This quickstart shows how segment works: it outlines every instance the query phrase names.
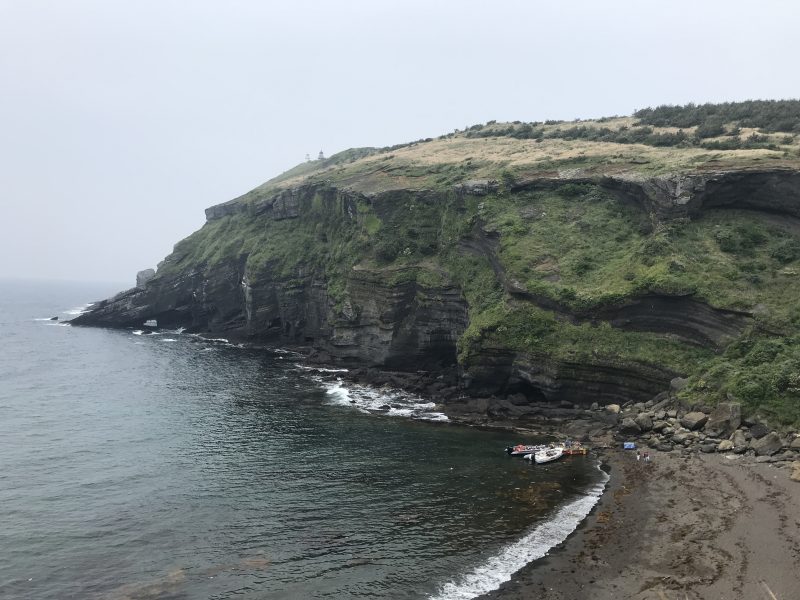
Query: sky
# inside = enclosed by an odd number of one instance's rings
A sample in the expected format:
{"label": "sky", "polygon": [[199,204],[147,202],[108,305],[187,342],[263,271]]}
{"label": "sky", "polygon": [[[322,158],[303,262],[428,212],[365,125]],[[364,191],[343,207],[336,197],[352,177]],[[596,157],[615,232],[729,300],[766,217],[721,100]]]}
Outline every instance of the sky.
{"label": "sky", "polygon": [[624,115],[646,106],[767,98],[800,98],[800,3],[795,0],[633,0],[492,0],[333,0],[277,2],[266,0],[0,0],[0,278],[31,278],[134,283],[136,271],[155,266],[177,242],[203,225],[205,208],[238,196],[322,150],[327,155],[352,147],[390,145],[438,135],[486,121],[569,119]]}

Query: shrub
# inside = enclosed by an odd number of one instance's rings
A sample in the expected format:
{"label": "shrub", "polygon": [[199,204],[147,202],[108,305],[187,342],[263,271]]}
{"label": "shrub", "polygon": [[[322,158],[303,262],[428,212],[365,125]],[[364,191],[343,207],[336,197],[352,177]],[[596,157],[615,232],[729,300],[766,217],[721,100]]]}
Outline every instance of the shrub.
{"label": "shrub", "polygon": [[800,258],[800,241],[791,238],[789,239],[784,239],[777,243],[770,253],[771,257],[783,264],[791,262]]}

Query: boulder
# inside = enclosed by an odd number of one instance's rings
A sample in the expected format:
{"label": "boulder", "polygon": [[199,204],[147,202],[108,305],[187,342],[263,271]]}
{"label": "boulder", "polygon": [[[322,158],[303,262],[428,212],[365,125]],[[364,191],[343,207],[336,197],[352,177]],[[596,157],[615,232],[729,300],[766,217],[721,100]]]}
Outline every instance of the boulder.
{"label": "boulder", "polygon": [[596,402],[595,402],[591,404],[590,409],[591,410],[595,411],[599,410],[599,404]]}
{"label": "boulder", "polygon": [[796,461],[791,464],[792,472],[790,476],[790,479],[797,482],[800,482],[800,461]]}
{"label": "boulder", "polygon": [[601,413],[593,418],[598,421],[607,425],[615,426],[619,421],[619,415],[614,413]]}
{"label": "boulder", "polygon": [[777,433],[772,432],[751,443],[751,446],[758,456],[771,456],[780,450],[783,445],[781,440]]}
{"label": "boulder", "polygon": [[661,432],[663,436],[668,436],[672,435],[675,431],[674,427],[668,426],[663,428]]}
{"label": "boulder", "polygon": [[736,430],[730,438],[730,441],[734,444],[732,449],[734,453],[739,454],[744,453],[748,448],[748,442],[746,438],[745,433],[741,430]]}
{"label": "boulder", "polygon": [[667,411],[666,412],[666,416],[669,418],[677,418],[677,410],[675,409],[671,409]]}
{"label": "boulder", "polygon": [[711,412],[705,425],[705,430],[710,436],[729,437],[741,424],[741,404],[732,402],[722,402]]}
{"label": "boulder", "polygon": [[607,411],[613,414],[619,414],[621,410],[621,409],[620,405],[616,404],[609,404],[605,407],[606,411]]}
{"label": "boulder", "polygon": [[681,420],[681,425],[687,429],[694,431],[703,427],[709,418],[705,413],[699,412],[689,412]]}
{"label": "boulder", "polygon": [[734,442],[730,440],[722,440],[717,446],[717,452],[731,452],[734,448]]}
{"label": "boulder", "polygon": [[717,448],[716,445],[712,444],[707,444],[705,443],[700,445],[700,451],[704,453],[711,453],[715,452]]}
{"label": "boulder", "polygon": [[642,432],[653,430],[653,422],[651,418],[648,414],[644,413],[640,413],[634,420]]}
{"label": "boulder", "polygon": [[627,417],[623,419],[619,427],[620,433],[625,434],[638,434],[642,431],[639,426],[633,418]]}
{"label": "boulder", "polygon": [[767,435],[770,431],[768,427],[762,423],[756,422],[751,425],[749,431],[752,437],[756,439],[760,439]]}
{"label": "boulder", "polygon": [[666,443],[662,443],[658,445],[658,450],[662,452],[670,452],[673,450],[673,446],[670,444]]}
{"label": "boulder", "polygon": [[800,450],[800,435],[797,435],[791,442],[789,446],[789,448],[796,450]]}
{"label": "boulder", "polygon": [[672,439],[674,443],[678,444],[682,444],[691,439],[689,432],[685,431],[679,431],[673,435]]}
{"label": "boulder", "polygon": [[669,426],[667,422],[665,421],[660,420],[656,420],[652,425],[652,429],[657,432],[663,432]]}

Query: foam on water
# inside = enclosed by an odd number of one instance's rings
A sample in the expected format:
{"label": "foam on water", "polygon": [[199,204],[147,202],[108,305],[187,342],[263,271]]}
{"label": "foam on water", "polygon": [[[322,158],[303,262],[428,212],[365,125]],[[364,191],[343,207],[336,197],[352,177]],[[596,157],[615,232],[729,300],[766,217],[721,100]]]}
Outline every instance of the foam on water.
{"label": "foam on water", "polygon": [[332,404],[351,407],[366,413],[375,413],[431,421],[448,421],[448,417],[443,413],[435,411],[436,405],[432,402],[428,402],[418,397],[399,390],[380,390],[366,386],[348,383],[346,388],[342,380],[338,379],[334,382],[325,381],[321,378],[314,378],[326,388],[326,395]]}
{"label": "foam on water", "polygon": [[67,315],[76,316],[88,312],[89,308],[95,304],[93,303],[88,303],[62,312]]}
{"label": "foam on water", "polygon": [[342,368],[337,369],[333,368],[326,368],[313,366],[309,366],[298,364],[293,365],[302,370],[323,373],[327,373],[348,372],[348,369]]}
{"label": "foam on water", "polygon": [[469,600],[499,588],[501,584],[510,580],[513,574],[529,563],[547,555],[551,549],[565,540],[587,516],[602,494],[609,477],[602,469],[603,480],[583,495],[563,506],[551,517],[535,527],[532,531],[516,542],[505,547],[468,573],[442,586],[436,594],[428,597],[432,600]]}

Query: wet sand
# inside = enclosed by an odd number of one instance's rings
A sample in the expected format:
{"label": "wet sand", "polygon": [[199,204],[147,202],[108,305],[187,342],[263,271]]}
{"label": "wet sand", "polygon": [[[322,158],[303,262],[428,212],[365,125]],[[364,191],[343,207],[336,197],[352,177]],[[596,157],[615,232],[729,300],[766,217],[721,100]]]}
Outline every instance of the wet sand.
{"label": "wet sand", "polygon": [[673,453],[651,452],[652,462],[636,462],[635,454],[621,450],[609,450],[602,456],[612,474],[606,492],[580,528],[546,557],[528,565],[498,590],[480,597],[486,600],[613,600],[627,599],[646,600],[800,600],[800,484],[789,479],[790,471],[752,462],[749,458],[698,454],[686,457]]}

